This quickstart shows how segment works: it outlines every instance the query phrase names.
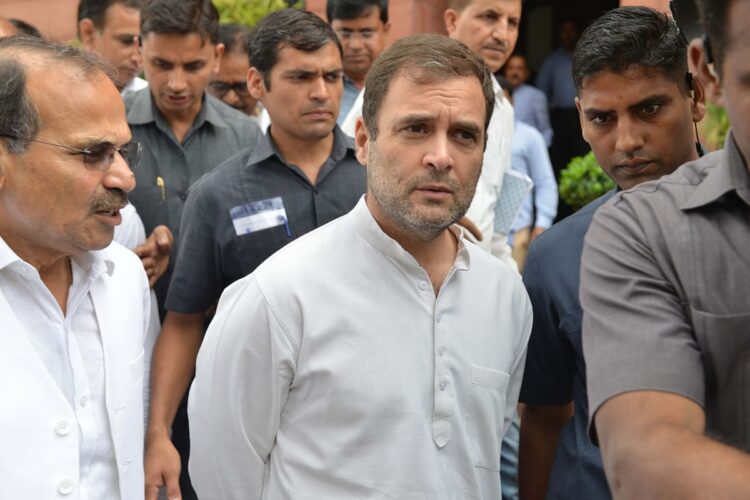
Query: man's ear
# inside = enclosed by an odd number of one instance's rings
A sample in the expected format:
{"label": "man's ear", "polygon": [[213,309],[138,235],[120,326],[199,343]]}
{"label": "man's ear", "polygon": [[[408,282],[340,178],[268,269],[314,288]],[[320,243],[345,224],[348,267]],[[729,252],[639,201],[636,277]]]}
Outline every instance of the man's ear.
{"label": "man's ear", "polygon": [[215,59],[214,66],[212,70],[213,73],[216,74],[220,71],[221,60],[225,50],[225,45],[222,43],[217,43],[214,48]]}
{"label": "man's ear", "polygon": [[720,81],[718,76],[712,64],[708,63],[708,58],[702,40],[698,39],[691,40],[688,50],[689,67],[693,70],[702,87],[705,99],[718,105],[723,105],[723,99]]}
{"label": "man's ear", "polygon": [[356,157],[360,164],[367,166],[368,155],[369,151],[369,138],[366,126],[363,119],[360,115],[355,124],[355,137]]}
{"label": "man's ear", "polygon": [[390,30],[391,26],[390,20],[383,25],[383,32],[387,35]]}
{"label": "man's ear", "polygon": [[254,67],[250,67],[248,71],[247,80],[247,84],[248,90],[252,98],[256,100],[261,100],[264,96],[266,91],[265,86],[263,79],[263,75]]}
{"label": "man's ear", "polygon": [[699,78],[695,78],[693,81],[693,92],[691,109],[693,121],[696,123],[702,120],[705,114],[706,108],[705,99],[706,101],[706,95],[705,90]]}
{"label": "man's ear", "polygon": [[449,8],[444,11],[443,17],[446,31],[448,36],[452,36],[456,29],[456,25],[459,15],[459,13],[455,9]]}
{"label": "man's ear", "polygon": [[93,49],[95,34],[96,36],[96,29],[91,19],[86,18],[79,21],[78,26],[80,37],[83,47],[89,50]]}
{"label": "man's ear", "polygon": [[578,96],[575,96],[575,102],[576,108],[578,112],[581,130],[584,141],[588,143],[587,137],[587,129],[586,125],[584,121],[584,114],[582,110],[581,104]]}

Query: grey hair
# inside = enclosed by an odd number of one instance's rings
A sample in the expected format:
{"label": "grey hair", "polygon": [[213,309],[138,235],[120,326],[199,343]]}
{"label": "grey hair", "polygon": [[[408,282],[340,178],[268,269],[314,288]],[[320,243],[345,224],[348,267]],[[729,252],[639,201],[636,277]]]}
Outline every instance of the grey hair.
{"label": "grey hair", "polygon": [[73,67],[86,76],[99,72],[111,79],[113,75],[113,69],[99,57],[71,46],[25,36],[0,37],[0,107],[3,111],[0,115],[0,140],[3,140],[11,154],[22,154],[28,147],[30,140],[35,138],[41,127],[41,120],[38,110],[26,91],[27,76],[26,69],[30,55],[40,56],[46,61],[64,63]]}

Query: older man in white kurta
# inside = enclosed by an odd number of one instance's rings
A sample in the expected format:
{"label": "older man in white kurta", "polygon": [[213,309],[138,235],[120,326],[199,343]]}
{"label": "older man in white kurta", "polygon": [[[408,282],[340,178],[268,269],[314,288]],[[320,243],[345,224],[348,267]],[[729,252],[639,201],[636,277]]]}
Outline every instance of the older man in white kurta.
{"label": "older man in white kurta", "polygon": [[131,143],[124,107],[116,88],[97,61],[76,49],[39,40],[13,37],[0,40],[0,140],[0,412],[0,497],[12,499],[48,499],[52,498],[137,500],[143,498],[143,416],[144,340],[150,305],[148,281],[137,255],[110,241],[135,180],[129,167],[137,164],[138,145]]}
{"label": "older man in white kurta", "polygon": [[192,441],[190,468],[197,494],[221,499],[347,499],[358,498],[437,499],[494,499],[500,497],[500,446],[516,406],[531,323],[530,304],[516,272],[464,238],[463,230],[454,225],[470,204],[481,166],[487,124],[494,97],[489,74],[480,59],[460,43],[436,34],[403,38],[384,53],[369,72],[363,118],[356,127],[357,158],[368,168],[368,193],[350,213],[293,242],[225,291],[200,352],[189,404]]}

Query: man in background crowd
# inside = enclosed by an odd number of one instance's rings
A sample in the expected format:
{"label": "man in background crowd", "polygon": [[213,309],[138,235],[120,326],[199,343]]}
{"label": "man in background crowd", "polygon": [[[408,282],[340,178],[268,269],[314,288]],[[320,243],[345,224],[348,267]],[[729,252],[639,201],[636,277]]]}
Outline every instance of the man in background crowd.
{"label": "man in background crowd", "polygon": [[[189,188],[197,179],[240,150],[257,143],[260,133],[257,125],[246,115],[233,109],[205,92],[209,80],[218,70],[224,47],[218,41],[219,27],[218,12],[209,0],[146,0],[141,9],[141,28],[143,64],[149,87],[125,96],[128,122],[134,137],[144,144],[144,156],[141,166],[136,172],[137,184],[130,198],[142,219],[147,235],[166,226],[178,241],[180,219]],[[187,461],[187,425],[185,413],[180,411],[172,427],[172,436]],[[164,304],[177,249],[172,252],[172,263],[155,287],[160,307]],[[163,406],[160,394],[155,389],[152,394],[152,414]],[[183,479],[183,498],[191,498],[189,481],[186,475]],[[147,455],[146,466],[149,480],[149,463]],[[158,341],[154,356],[158,355],[159,345]]]}
{"label": "man in background crowd", "polygon": [[525,55],[515,54],[509,58],[503,69],[503,74],[512,87],[514,113],[516,122],[523,122],[537,129],[543,136],[547,148],[551,145],[553,134],[550,124],[547,100],[544,92],[526,83],[529,78],[529,69]]}
{"label": "man in background crowd", "polygon": [[122,94],[139,90],[148,84],[138,76],[140,69],[140,53],[138,42],[141,0],[81,0],[78,7],[78,35],[84,48],[98,54],[116,69],[115,82]]}
{"label": "man in background crowd", "polygon": [[[523,272],[530,242],[551,226],[556,213],[558,199],[557,186],[544,139],[539,131],[533,127],[517,120],[515,124],[512,140],[512,160],[511,165],[513,170],[528,177],[533,184],[512,224],[510,238],[513,258],[518,265],[519,272]],[[506,98],[515,106],[515,99],[512,86],[505,78],[497,76],[497,80],[504,92]]]}
{"label": "man in background crowd", "polygon": [[219,30],[219,43],[224,44],[224,52],[222,56],[218,72],[211,77],[207,89],[209,93],[235,109],[256,118],[260,114],[257,106],[257,102],[249,93],[247,83],[247,75],[250,67],[247,47],[248,27],[236,24],[221,24]]}
{"label": "man in background crowd", "polygon": [[750,69],[750,0],[700,0],[698,4],[707,38],[691,42],[689,54],[710,99],[724,104],[731,125],[724,149],[682,166],[674,174],[624,192],[598,211],[586,237],[581,275],[581,302],[584,308],[583,343],[587,361],[591,436],[598,438],[609,483],[616,498],[750,498],[750,427],[747,378],[750,356],[748,329],[750,319],[750,261],[746,255],[750,244],[750,95],[748,88]]}
{"label": "man in background crowd", "polygon": [[343,49],[344,87],[337,123],[343,124],[364,86],[366,76],[371,66],[383,50],[385,46],[390,25],[388,18],[388,0],[328,0],[326,6],[326,17],[339,38]]}
{"label": "man in background crowd", "polygon": [[[704,110],[704,88],[687,73],[687,45],[673,21],[663,14],[644,7],[625,7],[609,11],[585,30],[573,55],[573,73],[578,93],[577,102],[584,136],[605,172],[624,190],[671,173],[684,163],[698,158],[694,124],[703,118]],[[534,309],[534,321],[520,401],[525,403],[521,429],[521,454],[520,467],[521,491],[523,499],[562,498],[610,498],[599,452],[589,440],[586,429],[589,414],[587,405],[586,364],[592,360],[588,354],[585,364],[581,344],[582,310],[578,299],[583,242],[596,210],[614,195],[613,190],[546,231],[531,245],[524,278]],[[613,358],[594,359],[595,364],[609,364]],[[641,370],[637,364],[627,363],[631,371]],[[614,327],[614,319],[608,319],[607,327]],[[614,279],[607,287],[618,287]]]}

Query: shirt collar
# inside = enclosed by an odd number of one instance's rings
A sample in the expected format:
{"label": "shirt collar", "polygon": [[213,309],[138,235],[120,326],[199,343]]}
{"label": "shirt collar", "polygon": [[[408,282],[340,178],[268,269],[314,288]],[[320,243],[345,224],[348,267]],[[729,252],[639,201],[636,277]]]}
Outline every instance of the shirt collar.
{"label": "shirt collar", "polygon": [[[366,195],[363,195],[350,214],[354,218],[356,228],[362,237],[381,253],[398,263],[414,270],[422,269],[414,257],[403,248],[400,244],[385,233],[373,217],[366,203]],[[449,229],[454,235],[458,242],[458,252],[453,266],[458,270],[468,270],[470,266],[470,255],[465,244],[464,231],[460,226],[454,224]]]}
{"label": "shirt collar", "polygon": [[[98,279],[102,274],[106,273],[111,276],[114,272],[115,264],[113,260],[105,257],[105,251],[90,251],[71,257],[72,263],[84,273],[91,276],[92,280]],[[8,245],[1,236],[0,239],[0,270],[18,263],[29,268],[34,269],[31,265],[21,259]]]}
{"label": "shirt collar", "polygon": [[714,153],[720,155],[718,165],[709,172],[694,192],[682,206],[681,210],[688,210],[704,206],[713,203],[730,191],[736,191],[740,197],[750,204],[750,178],[747,167],[737,146],[731,130],[725,142],[724,150]]}
{"label": "shirt collar", "polygon": [[[150,88],[147,87],[139,91],[132,93],[132,103],[127,114],[128,123],[132,125],[142,125],[154,122],[166,127],[167,123],[165,119],[154,103]],[[208,122],[218,127],[227,128],[227,123],[217,109],[219,101],[215,98],[204,91],[203,96],[202,106],[191,127],[191,130],[199,127]]]}
{"label": "shirt collar", "polygon": [[[286,164],[286,162],[273,141],[271,137],[270,128],[266,133],[262,135],[260,140],[248,157],[247,164],[248,166],[262,162],[272,156],[276,156],[282,163]],[[334,129],[334,139],[332,151],[329,157],[335,164],[342,160],[346,155],[350,151],[354,152],[354,145],[353,140],[343,133],[337,124]]]}

